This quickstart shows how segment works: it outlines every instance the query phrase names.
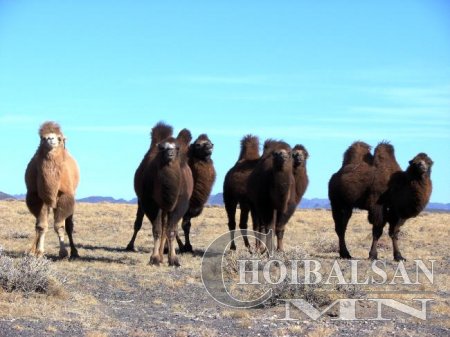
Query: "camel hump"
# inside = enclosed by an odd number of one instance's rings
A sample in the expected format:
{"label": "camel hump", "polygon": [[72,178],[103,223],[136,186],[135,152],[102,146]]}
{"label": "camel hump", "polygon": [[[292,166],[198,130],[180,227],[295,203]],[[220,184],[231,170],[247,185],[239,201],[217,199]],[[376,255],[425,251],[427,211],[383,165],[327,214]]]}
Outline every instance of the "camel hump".
{"label": "camel hump", "polygon": [[376,147],[374,151],[374,165],[378,167],[380,166],[387,165],[391,165],[393,164],[399,167],[395,157],[395,151],[393,145],[388,142],[384,141],[381,141]]}
{"label": "camel hump", "polygon": [[39,136],[42,137],[47,134],[53,133],[56,134],[62,134],[61,128],[59,124],[53,121],[46,121],[40,126],[39,131]]}
{"label": "camel hump", "polygon": [[177,141],[181,147],[188,147],[192,139],[192,137],[191,133],[188,129],[184,128],[178,133],[177,137]]}
{"label": "camel hump", "polygon": [[369,164],[371,164],[373,157],[371,153],[371,146],[364,142],[360,141],[356,141],[349,146],[349,148],[345,152],[343,158],[343,162],[342,166],[353,164],[358,164],[364,161]]}
{"label": "camel hump", "polygon": [[239,158],[239,160],[254,160],[259,159],[260,155],[259,154],[259,138],[256,136],[250,134],[245,136],[244,136],[241,141],[241,150]]}
{"label": "camel hump", "polygon": [[161,121],[156,124],[152,129],[151,134],[151,146],[153,146],[165,139],[173,135],[173,128],[167,124]]}

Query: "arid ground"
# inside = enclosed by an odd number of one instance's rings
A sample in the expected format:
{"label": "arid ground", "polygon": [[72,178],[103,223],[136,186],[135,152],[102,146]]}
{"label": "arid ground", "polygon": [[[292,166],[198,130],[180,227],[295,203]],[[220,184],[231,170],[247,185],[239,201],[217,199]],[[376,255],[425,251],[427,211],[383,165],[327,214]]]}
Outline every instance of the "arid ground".
{"label": "arid ground", "polygon": [[[403,228],[400,242],[407,271],[414,270],[414,258],[426,261],[434,260],[434,281],[410,285],[363,285],[351,288],[347,287],[316,288],[313,298],[324,305],[337,298],[391,298],[419,309],[420,305],[411,300],[415,298],[434,299],[429,305],[426,320],[415,318],[394,309],[385,308],[384,321],[373,321],[375,307],[366,301],[358,305],[359,321],[338,321],[331,310],[316,321],[291,308],[293,321],[282,320],[285,316],[285,307],[281,302],[254,309],[235,309],[223,306],[210,297],[203,287],[200,270],[203,252],[216,237],[228,231],[225,210],[214,207],[206,208],[201,216],[193,220],[191,239],[196,254],[181,255],[181,268],[168,267],[166,257],[164,264],[158,267],[148,264],[153,243],[150,223],[146,220],[136,242],[137,252],[123,251],[132,234],[136,206],[112,204],[77,204],[75,216],[75,240],[81,258],[73,261],[57,259],[59,243],[56,235],[51,227],[46,238],[46,256],[63,281],[58,292],[25,294],[19,291],[9,292],[0,288],[0,336],[248,336],[391,336],[439,336],[450,335],[450,255],[449,251],[450,233],[450,213],[422,213],[419,217],[409,220]],[[301,210],[296,212],[287,227],[285,247],[289,256],[295,257],[296,252],[311,259],[320,260],[325,267],[330,267],[338,257],[336,237],[330,211],[324,210]],[[34,232],[34,220],[22,201],[1,201],[0,206],[0,244],[3,248],[3,254],[17,259],[22,258],[30,245]],[[360,266],[367,269],[372,263],[367,260],[371,239],[371,228],[367,221],[365,212],[355,212],[348,229],[348,247],[354,258],[362,260]],[[391,242],[385,232],[379,246],[379,258],[385,260],[388,279],[393,279],[398,263],[392,260]],[[239,252],[228,255],[227,260],[246,255],[242,241],[238,241]],[[348,261],[338,260],[340,265],[348,265]],[[286,298],[281,289],[280,298]]]}

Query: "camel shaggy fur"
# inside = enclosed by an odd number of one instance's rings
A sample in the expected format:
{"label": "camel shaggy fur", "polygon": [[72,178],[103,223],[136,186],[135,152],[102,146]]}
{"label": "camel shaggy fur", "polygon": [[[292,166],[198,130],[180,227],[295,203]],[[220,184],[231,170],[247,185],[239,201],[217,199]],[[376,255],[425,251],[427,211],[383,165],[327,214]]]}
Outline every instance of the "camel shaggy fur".
{"label": "camel shaggy fur", "polygon": [[211,192],[216,176],[216,172],[211,157],[213,149],[213,144],[206,134],[202,134],[189,146],[188,157],[188,163],[192,173],[194,183],[193,192],[189,202],[189,209],[183,217],[182,224],[182,228],[184,232],[185,240],[185,244],[183,244],[178,235],[177,239],[179,246],[181,252],[192,252],[192,247],[189,236],[191,225],[191,219],[200,215],[201,214]]}
{"label": "camel shaggy fur", "polygon": [[288,206],[288,210],[286,214],[287,220],[292,216],[299,204],[306,190],[309,183],[306,164],[309,157],[309,153],[303,145],[298,144],[294,146],[292,151],[293,165],[293,170],[295,185],[295,198],[290,202]]}
{"label": "camel shaggy fur", "polygon": [[134,187],[137,198],[138,208],[137,207],[136,218],[134,224],[134,231],[131,239],[126,248],[129,251],[135,251],[134,244],[138,233],[142,226],[144,215],[144,211],[141,205],[141,200],[143,196],[144,174],[153,159],[154,159],[158,152],[157,144],[163,140],[172,136],[173,134],[173,128],[163,122],[159,122],[152,128],[151,135],[151,143],[149,148],[135,172],[134,179]]}
{"label": "camel shaggy fur", "polygon": [[54,122],[46,122],[39,128],[40,145],[26,168],[25,181],[27,189],[26,200],[27,207],[36,219],[35,229],[36,233],[32,243],[30,253],[36,256],[43,256],[45,236],[48,228],[48,220],[50,209],[54,214],[54,229],[58,236],[60,245],[59,256],[63,258],[68,256],[68,252],[65,246],[64,237],[64,230],[66,230],[69,239],[71,250],[71,259],[79,256],[73,241],[73,217],[75,202],[75,192],[79,182],[79,170],[76,161],[65,148],[65,138],[59,125]]}
{"label": "camel shaggy fur", "polygon": [[193,182],[192,173],[187,162],[187,153],[189,144],[191,140],[191,134],[188,130],[182,129],[176,138],[168,137],[157,144],[157,153],[143,173],[143,185],[142,196],[140,203],[145,214],[150,220],[152,224],[154,243],[154,247],[152,255],[150,259],[151,264],[159,265],[162,261],[163,257],[164,246],[167,238],[168,246],[168,259],[169,265],[180,266],[178,259],[176,255],[174,241],[177,234],[177,227],[180,220],[189,208],[189,201],[191,197],[193,189]]}
{"label": "camel shaggy fur", "polygon": [[236,228],[235,216],[238,203],[240,207],[240,218],[239,227],[243,235],[245,245],[248,249],[250,245],[247,237],[248,217],[250,211],[250,207],[247,190],[248,184],[248,178],[256,166],[260,158],[259,149],[259,141],[258,137],[251,135],[246,135],[241,141],[241,150],[238,160],[232,168],[227,173],[224,180],[223,194],[223,198],[228,219],[228,225],[231,235],[231,241],[230,250],[236,250],[236,246],[234,240],[234,231]]}
{"label": "camel shaggy fur", "polygon": [[[248,181],[248,194],[250,202],[254,228],[256,232],[268,234],[266,238],[266,247],[270,253],[272,249],[273,243],[273,232],[277,237],[277,250],[283,251],[283,239],[285,226],[289,218],[287,214],[289,210],[289,205],[295,203],[295,182],[293,172],[293,166],[292,149],[286,142],[269,140],[265,142],[264,153],[253,171],[250,175]],[[257,249],[259,249],[261,240],[258,238],[256,244]]]}
{"label": "camel shaggy fur", "polygon": [[345,234],[348,222],[352,214],[353,208],[358,208],[368,210],[368,220],[372,225],[372,245],[368,256],[372,259],[377,259],[377,244],[384,227],[388,220],[387,209],[384,201],[388,190],[391,179],[395,173],[401,171],[400,167],[396,160],[393,146],[385,142],[380,143],[375,149],[373,157],[370,151],[370,146],[363,142],[354,142],[347,150],[344,154],[344,159],[341,169],[332,176],[329,182],[329,197],[331,204],[333,217],[335,224],[335,229],[339,239],[340,255],[343,258],[352,258],[346,246],[345,238]]}
{"label": "camel shaggy fur", "polygon": [[396,172],[391,178],[389,184],[389,189],[387,193],[385,203],[389,225],[389,236],[392,238],[394,259],[397,261],[404,260],[400,252],[398,245],[398,236],[400,228],[407,219],[415,217],[425,208],[429,201],[432,192],[431,169],[434,162],[424,153],[420,153],[409,161],[409,165],[406,171]]}

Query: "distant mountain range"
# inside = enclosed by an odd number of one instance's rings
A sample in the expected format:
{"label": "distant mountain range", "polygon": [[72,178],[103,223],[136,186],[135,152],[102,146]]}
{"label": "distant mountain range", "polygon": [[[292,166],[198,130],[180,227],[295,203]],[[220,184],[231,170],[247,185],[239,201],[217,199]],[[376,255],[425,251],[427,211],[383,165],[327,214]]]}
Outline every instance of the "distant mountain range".
{"label": "distant mountain range", "polygon": [[[78,202],[93,203],[106,203],[129,204],[137,204],[137,199],[135,198],[128,200],[122,198],[116,199],[112,197],[98,196],[92,196],[88,197],[77,199]],[[330,209],[330,203],[328,199],[313,198],[311,199],[303,198],[300,204],[299,208],[306,209]],[[426,210],[429,211],[450,211],[450,203],[436,203],[432,202],[427,205]],[[224,206],[223,197],[223,193],[218,193],[209,197],[208,204],[216,206]],[[15,195],[11,195],[1,192],[0,193],[0,200],[12,199],[21,200],[26,199],[24,194]]]}

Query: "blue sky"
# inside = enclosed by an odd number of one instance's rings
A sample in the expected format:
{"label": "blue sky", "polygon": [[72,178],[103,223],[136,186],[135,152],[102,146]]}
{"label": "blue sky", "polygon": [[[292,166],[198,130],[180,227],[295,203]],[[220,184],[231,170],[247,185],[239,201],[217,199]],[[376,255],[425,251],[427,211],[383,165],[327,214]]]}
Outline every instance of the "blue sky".
{"label": "blue sky", "polygon": [[399,164],[405,168],[409,159],[419,152],[427,152],[435,162],[432,177],[435,186],[431,201],[450,202],[450,2],[446,1],[157,1],[0,1],[0,190],[12,194],[25,192],[23,176],[26,165],[38,145],[37,129],[44,120],[57,120],[68,138],[67,147],[79,162],[82,175],[77,197],[96,195],[133,198],[133,174],[149,144],[149,131],[156,122],[163,120],[173,125],[176,131],[187,126],[195,136],[205,131],[215,144],[214,160],[218,174],[213,193],[221,192],[224,175],[237,159],[240,139],[247,133],[258,135],[262,141],[267,138],[283,139],[291,144],[303,143],[311,153],[308,168],[310,184],[305,197],[326,197],[328,179],[340,166],[343,152],[353,140],[363,140],[375,146],[382,139],[394,143]]}

